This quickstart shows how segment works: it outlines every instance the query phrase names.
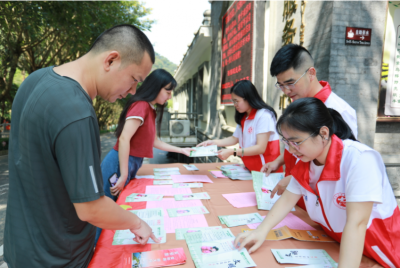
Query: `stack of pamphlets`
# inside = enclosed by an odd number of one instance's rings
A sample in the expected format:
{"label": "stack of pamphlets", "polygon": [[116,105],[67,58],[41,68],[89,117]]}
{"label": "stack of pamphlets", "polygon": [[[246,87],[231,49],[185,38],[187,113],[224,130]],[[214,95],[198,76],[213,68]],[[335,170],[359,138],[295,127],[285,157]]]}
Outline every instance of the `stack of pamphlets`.
{"label": "stack of pamphlets", "polygon": [[250,171],[242,165],[240,164],[234,164],[230,165],[227,165],[221,166],[221,170],[224,176],[228,177],[233,180],[252,180],[252,176]]}
{"label": "stack of pamphlets", "polygon": [[206,199],[210,199],[210,197],[207,192],[202,192],[200,193],[182,194],[180,194],[174,195],[175,200],[178,201],[193,200]]}
{"label": "stack of pamphlets", "polygon": [[173,248],[175,249],[157,250],[153,251],[132,253],[132,261],[130,265],[129,263],[123,268],[146,268],[165,267],[179,265],[186,263],[186,256],[184,252],[183,248]]}
{"label": "stack of pamphlets", "polygon": [[[144,221],[151,227],[154,234],[156,238],[160,240],[160,243],[166,243],[166,232],[164,228],[164,217],[162,208],[155,208],[154,209],[132,210],[129,211],[135,214]],[[120,245],[139,244],[132,239],[136,236],[132,233],[129,229],[127,230],[117,230],[114,235],[112,245]],[[150,238],[147,243],[151,244],[156,243]]]}
{"label": "stack of pamphlets", "polygon": [[171,168],[155,168],[153,169],[154,173],[154,179],[165,180],[171,180],[171,175],[179,175],[181,174],[178,167],[173,167]]}
{"label": "stack of pamphlets", "polygon": [[224,229],[185,233],[184,236],[196,268],[202,268],[206,267],[221,268],[233,267],[237,268],[254,267],[256,265],[245,248],[239,252],[235,247],[234,244],[235,237],[229,229],[225,228]]}
{"label": "stack of pamphlets", "polygon": [[222,224],[224,224],[228,226],[228,227],[232,227],[249,224],[250,223],[259,223],[263,221],[263,219],[259,213],[249,213],[251,214],[234,215],[218,216]]}
{"label": "stack of pamphlets", "polygon": [[191,148],[196,150],[190,152],[190,157],[201,157],[212,156],[216,156],[217,154],[218,149],[216,145],[210,145],[212,146],[200,147],[193,147]]}
{"label": "stack of pamphlets", "polygon": [[[270,210],[275,203],[280,197],[276,193],[273,198],[270,197],[272,191],[281,179],[284,177],[284,173],[272,173],[267,177],[264,173],[252,171],[253,183],[253,187],[255,191],[258,207],[258,209],[263,210]],[[294,207],[291,211],[295,211]]]}
{"label": "stack of pamphlets", "polygon": [[[325,250],[319,249],[271,249],[272,252],[278,263],[293,264],[303,264],[326,265],[331,265],[327,267],[336,267],[337,263],[333,260]],[[324,267],[326,266],[321,266]]]}

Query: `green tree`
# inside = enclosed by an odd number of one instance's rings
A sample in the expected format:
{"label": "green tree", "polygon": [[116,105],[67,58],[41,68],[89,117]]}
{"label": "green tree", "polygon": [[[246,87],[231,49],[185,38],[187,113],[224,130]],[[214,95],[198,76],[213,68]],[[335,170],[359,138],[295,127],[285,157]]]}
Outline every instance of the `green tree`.
{"label": "green tree", "polygon": [[30,73],[41,68],[53,65],[59,65],[74,60],[87,52],[95,39],[105,30],[115,25],[126,23],[135,25],[143,30],[149,30],[153,21],[142,18],[151,12],[140,3],[136,1],[97,2],[93,1],[84,2],[72,1],[61,2],[57,1],[25,1],[23,2],[0,2],[0,103],[7,101],[12,103],[13,98],[12,91],[13,80],[18,67]]}
{"label": "green tree", "polygon": [[166,70],[173,75],[177,67],[177,65],[169,60],[165,57],[155,52],[156,58],[155,64],[154,64],[152,69],[154,70],[155,69],[161,68]]}

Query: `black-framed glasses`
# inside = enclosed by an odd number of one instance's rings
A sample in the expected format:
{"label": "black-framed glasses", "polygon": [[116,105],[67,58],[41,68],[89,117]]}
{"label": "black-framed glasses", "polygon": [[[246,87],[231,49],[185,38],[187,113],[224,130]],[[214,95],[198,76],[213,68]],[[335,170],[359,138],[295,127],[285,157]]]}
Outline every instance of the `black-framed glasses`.
{"label": "black-framed glasses", "polygon": [[291,83],[283,85],[278,84],[278,81],[275,85],[276,88],[282,90],[280,91],[284,91],[286,89],[292,91],[294,88],[296,83],[313,67],[308,68],[294,83]]}

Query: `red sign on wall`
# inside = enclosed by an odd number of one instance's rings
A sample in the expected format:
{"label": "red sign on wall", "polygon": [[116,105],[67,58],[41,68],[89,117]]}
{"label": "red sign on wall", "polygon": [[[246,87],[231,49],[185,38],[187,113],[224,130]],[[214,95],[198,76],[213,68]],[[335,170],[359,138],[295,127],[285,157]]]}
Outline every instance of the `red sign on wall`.
{"label": "red sign on wall", "polygon": [[355,45],[370,46],[371,44],[371,40],[372,30],[369,28],[350,27],[346,27],[346,31],[345,44],[348,45]]}
{"label": "red sign on wall", "polygon": [[253,26],[254,4],[252,1],[235,1],[225,14],[222,20],[222,49],[221,80],[221,104],[232,104],[230,91],[232,86],[238,81],[243,80],[251,80],[252,76],[252,70]]}

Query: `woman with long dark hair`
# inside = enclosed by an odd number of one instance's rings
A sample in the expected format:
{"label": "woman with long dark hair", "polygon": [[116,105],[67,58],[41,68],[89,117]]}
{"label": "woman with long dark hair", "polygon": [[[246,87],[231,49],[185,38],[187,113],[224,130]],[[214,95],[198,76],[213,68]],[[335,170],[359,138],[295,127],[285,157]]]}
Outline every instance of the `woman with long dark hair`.
{"label": "woman with long dark hair", "polygon": [[[280,155],[279,144],[279,136],[276,132],[275,128],[276,120],[276,113],[273,108],[264,102],[258,93],[254,85],[249,80],[243,80],[235,83],[231,89],[231,95],[232,101],[236,109],[235,118],[237,125],[236,129],[232,136],[224,139],[204,141],[196,146],[203,146],[216,145],[220,147],[230,146],[239,143],[240,149],[236,151],[236,149],[223,149],[218,152],[219,159],[226,160],[230,155],[241,156],[246,167],[250,170],[259,171],[264,164],[274,160]],[[275,172],[283,172],[281,168]]]}
{"label": "woman with long dark hair", "polygon": [[256,230],[238,235],[235,241],[235,245],[240,244],[240,249],[249,243],[255,243],[250,249],[250,253],[258,249],[264,241],[269,231],[287,215],[301,197],[304,201],[310,218],[321,226],[326,233],[340,243],[339,267],[353,268],[360,266],[362,254],[374,259],[385,267],[400,267],[400,212],[387,176],[384,163],[379,153],[356,140],[350,128],[337,111],[326,107],[322,101],[316,98],[302,98],[289,105],[277,123],[277,129],[282,137],[282,141],[289,147],[290,153],[294,154],[301,160],[292,169],[292,179],[280,198],[274,205],[264,220]]}

